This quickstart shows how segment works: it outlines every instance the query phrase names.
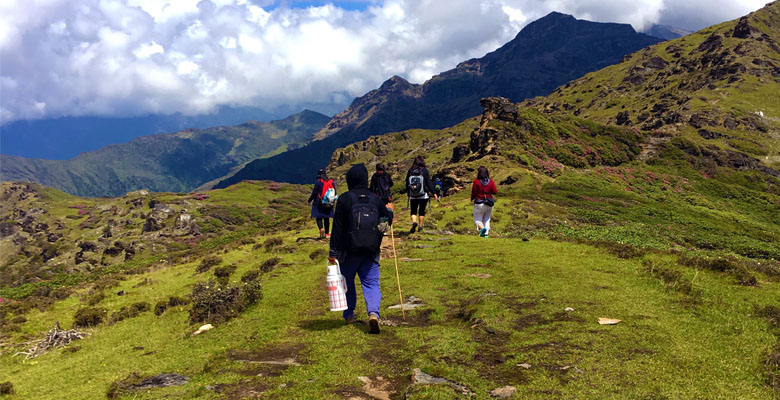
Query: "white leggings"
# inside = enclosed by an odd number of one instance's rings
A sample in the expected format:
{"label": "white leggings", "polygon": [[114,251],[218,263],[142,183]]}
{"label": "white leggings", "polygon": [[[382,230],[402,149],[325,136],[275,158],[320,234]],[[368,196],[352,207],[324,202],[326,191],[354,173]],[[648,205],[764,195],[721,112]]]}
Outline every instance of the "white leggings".
{"label": "white leggings", "polygon": [[475,204],[473,210],[474,222],[478,229],[486,228],[486,234],[489,233],[490,227],[490,220],[492,213],[492,207],[484,204]]}

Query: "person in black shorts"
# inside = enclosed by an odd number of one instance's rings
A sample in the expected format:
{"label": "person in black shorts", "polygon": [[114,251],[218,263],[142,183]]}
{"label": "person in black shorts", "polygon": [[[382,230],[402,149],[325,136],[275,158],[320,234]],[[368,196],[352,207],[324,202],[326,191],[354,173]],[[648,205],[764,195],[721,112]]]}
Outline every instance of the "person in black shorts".
{"label": "person in black shorts", "polygon": [[438,196],[435,192],[434,186],[422,156],[418,156],[413,161],[413,163],[406,176],[406,190],[409,200],[412,225],[410,233],[418,232],[422,231],[427,206],[430,198],[433,197],[438,200]]}

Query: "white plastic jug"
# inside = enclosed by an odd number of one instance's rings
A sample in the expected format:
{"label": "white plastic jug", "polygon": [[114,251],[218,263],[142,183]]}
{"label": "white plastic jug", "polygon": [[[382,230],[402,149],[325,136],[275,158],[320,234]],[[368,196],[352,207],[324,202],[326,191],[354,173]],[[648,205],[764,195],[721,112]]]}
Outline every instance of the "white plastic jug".
{"label": "white plastic jug", "polygon": [[341,274],[339,262],[337,260],[335,265],[327,265],[327,277],[326,279],[331,311],[342,311],[347,310],[346,290],[347,292],[346,278]]}

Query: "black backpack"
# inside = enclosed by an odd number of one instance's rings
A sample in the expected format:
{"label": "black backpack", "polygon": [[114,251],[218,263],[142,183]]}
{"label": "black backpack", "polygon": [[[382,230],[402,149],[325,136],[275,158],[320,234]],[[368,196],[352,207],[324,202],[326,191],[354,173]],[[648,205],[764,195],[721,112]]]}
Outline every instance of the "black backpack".
{"label": "black backpack", "polygon": [[391,199],[390,190],[390,178],[388,174],[384,173],[378,176],[377,194],[381,199],[389,201]]}
{"label": "black backpack", "polygon": [[353,200],[349,216],[349,225],[347,229],[347,233],[349,238],[349,251],[357,253],[368,253],[372,254],[378,252],[380,249],[383,233],[378,230],[379,218],[379,210],[377,204],[371,200],[373,195],[358,194],[350,193]]}
{"label": "black backpack", "polygon": [[425,191],[424,179],[422,171],[415,170],[410,173],[410,175],[408,179],[409,195],[411,197],[417,198],[425,196],[426,192]]}

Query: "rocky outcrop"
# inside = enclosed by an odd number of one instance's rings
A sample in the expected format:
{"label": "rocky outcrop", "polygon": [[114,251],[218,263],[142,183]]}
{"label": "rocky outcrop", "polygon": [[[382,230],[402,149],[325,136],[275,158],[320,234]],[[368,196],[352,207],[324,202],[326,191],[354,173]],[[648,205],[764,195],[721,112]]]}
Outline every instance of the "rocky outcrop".
{"label": "rocky outcrop", "polygon": [[147,217],[142,230],[143,233],[158,231],[165,227],[165,221],[169,216],[173,214],[173,210],[164,205],[160,204],[155,204],[153,209]]}
{"label": "rocky outcrop", "polygon": [[183,213],[178,215],[174,223],[173,234],[177,236],[194,235],[198,235],[201,233],[198,224],[194,220],[192,215]]}

